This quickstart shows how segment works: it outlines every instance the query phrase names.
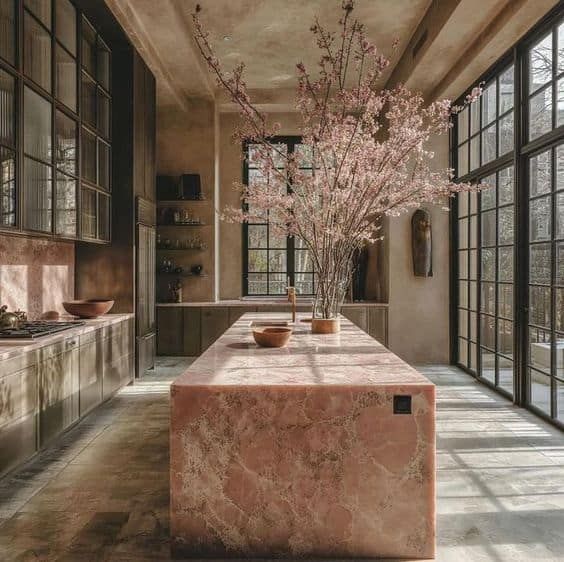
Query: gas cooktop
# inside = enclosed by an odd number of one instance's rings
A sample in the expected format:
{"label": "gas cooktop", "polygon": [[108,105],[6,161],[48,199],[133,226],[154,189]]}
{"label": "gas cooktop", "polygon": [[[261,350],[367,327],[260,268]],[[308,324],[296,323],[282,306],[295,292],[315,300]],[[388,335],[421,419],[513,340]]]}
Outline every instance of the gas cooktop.
{"label": "gas cooktop", "polygon": [[80,321],[59,322],[51,321],[25,321],[17,328],[10,328],[0,329],[0,339],[33,339],[63,331],[78,326],[82,325],[86,322]]}

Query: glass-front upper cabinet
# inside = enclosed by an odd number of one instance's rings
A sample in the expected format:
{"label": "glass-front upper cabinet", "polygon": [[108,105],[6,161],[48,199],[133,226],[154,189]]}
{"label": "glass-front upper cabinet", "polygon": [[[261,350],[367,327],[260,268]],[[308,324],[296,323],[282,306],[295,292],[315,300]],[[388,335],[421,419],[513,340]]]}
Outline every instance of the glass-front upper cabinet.
{"label": "glass-front upper cabinet", "polygon": [[51,234],[59,237],[97,241],[110,241],[111,183],[111,51],[92,24],[71,0],[0,0],[0,229],[10,228],[31,233]]}

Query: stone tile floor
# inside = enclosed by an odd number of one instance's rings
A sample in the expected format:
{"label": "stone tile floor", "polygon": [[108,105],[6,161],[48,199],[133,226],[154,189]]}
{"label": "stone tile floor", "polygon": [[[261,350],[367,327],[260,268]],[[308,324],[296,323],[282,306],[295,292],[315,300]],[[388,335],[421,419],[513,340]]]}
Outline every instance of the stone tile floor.
{"label": "stone tile floor", "polygon": [[[66,434],[62,439],[19,470],[0,482],[0,561],[52,560],[57,561],[156,561],[169,559],[168,520],[168,450],[169,384],[189,363],[188,359],[160,358],[155,372],[127,388]],[[504,561],[564,561],[564,434],[522,409],[517,408],[457,369],[442,366],[420,368],[438,387],[437,436],[437,484],[438,562],[457,562]]]}

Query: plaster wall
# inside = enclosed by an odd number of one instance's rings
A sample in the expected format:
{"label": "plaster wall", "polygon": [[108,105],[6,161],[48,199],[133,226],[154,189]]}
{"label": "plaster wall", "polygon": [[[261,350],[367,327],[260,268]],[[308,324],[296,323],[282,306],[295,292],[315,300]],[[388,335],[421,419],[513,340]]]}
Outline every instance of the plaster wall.
{"label": "plaster wall", "polygon": [[[389,345],[391,350],[407,362],[414,363],[449,363],[449,268],[450,214],[440,206],[427,205],[432,221],[432,262],[433,276],[428,278],[417,277],[413,275],[411,244],[411,219],[413,212],[389,219],[389,317]],[[439,168],[448,168],[448,139],[447,134],[433,138],[429,147],[435,151],[434,167]]]}
{"label": "plaster wall", "polygon": [[5,235],[0,235],[0,303],[8,306],[9,310],[21,309],[27,313],[30,319],[38,318],[44,311],[55,310],[66,315],[61,302],[74,299],[74,271],[75,249],[74,243]]}
{"label": "plaster wall", "polygon": [[[184,228],[172,227],[159,229],[162,238],[183,239],[199,236],[207,245],[207,250],[198,253],[194,252],[179,253],[175,258],[177,265],[189,269],[191,265],[202,265],[206,278],[188,277],[182,279],[184,301],[209,301],[214,299],[214,203],[214,165],[215,151],[214,128],[214,105],[212,101],[196,98],[189,98],[186,103],[186,111],[181,110],[177,105],[168,105],[157,107],[157,175],[179,176],[186,173],[200,174],[202,189],[206,201],[181,204],[207,225],[196,228]],[[157,285],[157,300],[165,300],[169,278],[159,278]]]}

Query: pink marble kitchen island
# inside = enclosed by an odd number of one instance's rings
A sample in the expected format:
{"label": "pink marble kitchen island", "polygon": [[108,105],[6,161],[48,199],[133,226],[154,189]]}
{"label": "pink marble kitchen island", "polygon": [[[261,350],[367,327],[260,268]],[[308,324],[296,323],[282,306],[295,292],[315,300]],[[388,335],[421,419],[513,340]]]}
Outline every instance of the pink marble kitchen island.
{"label": "pink marble kitchen island", "polygon": [[435,387],[430,381],[344,318],[340,335],[311,335],[308,325],[298,323],[288,347],[279,349],[257,348],[248,325],[254,319],[288,318],[284,315],[253,313],[244,315],[173,383],[171,392],[171,531],[174,557],[211,558],[434,558],[435,549]]}

